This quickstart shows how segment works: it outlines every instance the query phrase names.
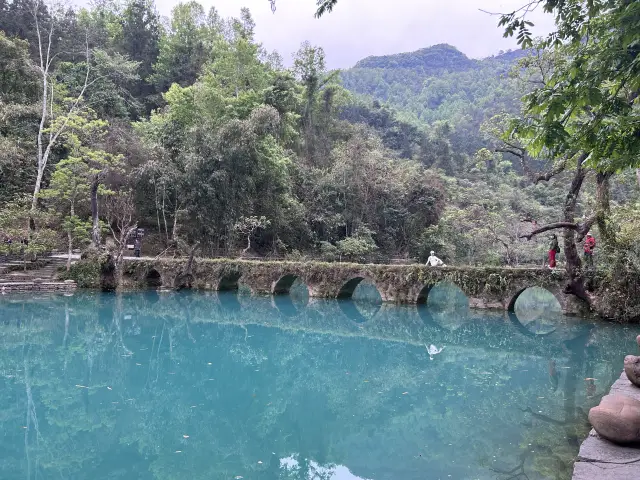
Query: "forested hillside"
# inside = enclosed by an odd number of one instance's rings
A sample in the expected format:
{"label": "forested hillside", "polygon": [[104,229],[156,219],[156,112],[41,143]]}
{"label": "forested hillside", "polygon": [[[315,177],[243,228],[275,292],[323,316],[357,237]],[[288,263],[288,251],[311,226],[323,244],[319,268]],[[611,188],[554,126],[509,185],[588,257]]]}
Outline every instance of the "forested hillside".
{"label": "forested hillside", "polygon": [[483,122],[500,113],[518,114],[521,107],[521,99],[528,87],[511,74],[519,60],[528,54],[524,49],[481,60],[471,60],[451,45],[438,45],[409,53],[367,58],[358,62],[354,68],[343,71],[341,75],[345,88],[355,93],[386,103],[402,112],[406,118],[434,129],[445,122],[450,129],[449,137],[455,149],[472,155],[476,151],[486,145],[480,130]]}
{"label": "forested hillside", "polygon": [[585,221],[574,227],[583,233],[596,223],[592,211],[607,211],[608,219],[633,218],[622,229],[624,239],[632,238],[639,218],[633,207],[639,196],[635,173],[626,162],[602,179],[586,166],[570,167],[578,149],[555,150],[546,143],[555,133],[529,144],[525,134],[536,124],[536,116],[518,123],[523,106],[570,57],[536,47],[473,61],[451,46],[439,45],[411,53],[367,58],[345,72],[328,72],[322,47],[303,43],[287,69],[277,52],[268,52],[254,37],[255,24],[248,9],[239,9],[237,18],[225,18],[195,2],[177,4],[167,22],[161,21],[152,0],[102,1],[89,8],[70,9],[38,0],[0,0],[0,235],[3,252],[33,254],[50,250],[109,246],[120,256],[135,226],[146,228],[143,254],[250,255],[384,261],[394,257],[425,258],[434,249],[448,264],[543,265],[548,239],[529,234],[545,223]]}

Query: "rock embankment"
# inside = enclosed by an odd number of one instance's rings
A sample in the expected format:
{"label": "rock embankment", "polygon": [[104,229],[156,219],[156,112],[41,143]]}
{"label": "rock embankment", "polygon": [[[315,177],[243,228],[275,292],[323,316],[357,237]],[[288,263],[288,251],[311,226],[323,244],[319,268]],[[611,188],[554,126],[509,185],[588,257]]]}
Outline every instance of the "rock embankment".
{"label": "rock embankment", "polygon": [[[582,444],[574,467],[573,480],[640,480],[640,389],[638,385],[637,369],[639,357],[629,356],[625,360],[625,370],[611,388],[610,394],[604,397],[599,405],[590,410],[589,419],[593,427],[588,437]],[[637,339],[640,348],[640,335]]]}

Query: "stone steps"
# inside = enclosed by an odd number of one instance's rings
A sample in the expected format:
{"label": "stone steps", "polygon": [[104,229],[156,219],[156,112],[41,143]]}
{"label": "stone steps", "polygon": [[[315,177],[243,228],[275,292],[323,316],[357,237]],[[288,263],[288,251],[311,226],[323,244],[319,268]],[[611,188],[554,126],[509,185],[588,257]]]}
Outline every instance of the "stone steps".
{"label": "stone steps", "polygon": [[25,271],[23,270],[24,263],[19,261],[10,261],[0,265],[0,283],[30,282],[42,280],[47,281],[53,281],[57,275],[59,268],[66,266],[66,259],[60,258],[48,258],[45,266],[35,269],[29,269]]}

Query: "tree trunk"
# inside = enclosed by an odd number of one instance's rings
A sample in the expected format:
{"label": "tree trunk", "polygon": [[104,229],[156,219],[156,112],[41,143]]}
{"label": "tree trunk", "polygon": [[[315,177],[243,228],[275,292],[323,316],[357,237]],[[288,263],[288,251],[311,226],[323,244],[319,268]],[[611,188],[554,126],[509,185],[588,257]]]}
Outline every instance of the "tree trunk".
{"label": "tree trunk", "polygon": [[37,209],[37,205],[38,197],[41,187],[43,177],[44,169],[40,165],[40,158],[38,164],[38,171],[32,199],[31,212],[33,212]]}
{"label": "tree trunk", "polygon": [[[582,269],[582,263],[578,251],[576,240],[576,230],[564,228],[564,243],[566,262],[566,271],[568,278],[568,282],[565,288],[566,291],[575,295],[590,304],[590,299],[586,292],[584,279]],[[575,174],[569,191],[566,198],[563,212],[564,214],[564,221],[575,223],[575,211],[578,198],[586,173],[582,166],[582,162],[586,159],[587,154],[581,154],[577,160],[577,164]]]}
{"label": "tree trunk", "polygon": [[250,232],[247,236],[247,246],[243,251],[243,253],[245,253],[249,252],[250,248],[251,236],[252,232]]}
{"label": "tree trunk", "polygon": [[[68,256],[66,268],[67,271],[70,271],[71,262],[71,258],[73,253],[73,236],[72,231],[70,228],[68,232]],[[75,215],[75,213],[74,204],[72,200],[70,210],[70,218],[72,222]]]}
{"label": "tree trunk", "polygon": [[636,175],[639,188],[640,186],[640,168],[636,169]]}
{"label": "tree trunk", "polygon": [[90,191],[91,201],[92,227],[92,242],[94,247],[98,248],[101,242],[101,238],[99,221],[98,202],[98,197],[99,179],[96,174],[92,182]]}
{"label": "tree trunk", "polygon": [[615,246],[615,234],[611,230],[608,223],[610,210],[610,181],[611,173],[598,173],[596,177],[596,220],[603,242],[608,246]]}
{"label": "tree trunk", "polygon": [[66,267],[67,272],[70,271],[71,262],[73,251],[73,239],[71,231],[69,231],[68,234],[68,257]]}

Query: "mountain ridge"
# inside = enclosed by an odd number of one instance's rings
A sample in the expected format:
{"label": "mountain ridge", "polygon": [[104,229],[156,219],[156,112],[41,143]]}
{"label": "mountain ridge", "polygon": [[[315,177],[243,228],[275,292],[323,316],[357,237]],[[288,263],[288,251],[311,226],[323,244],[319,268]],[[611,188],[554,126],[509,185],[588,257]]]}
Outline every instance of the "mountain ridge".
{"label": "mountain ridge", "polygon": [[509,50],[505,52],[501,51],[498,54],[480,59],[474,59],[470,58],[456,47],[446,43],[441,43],[412,51],[381,55],[368,56],[360,60],[352,67],[344,70],[375,68],[414,69],[433,72],[444,71],[459,71],[477,67],[486,61],[503,61],[512,62],[528,53],[524,50]]}

